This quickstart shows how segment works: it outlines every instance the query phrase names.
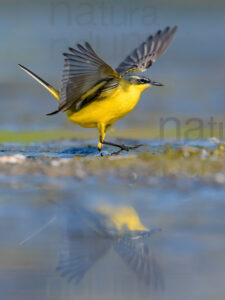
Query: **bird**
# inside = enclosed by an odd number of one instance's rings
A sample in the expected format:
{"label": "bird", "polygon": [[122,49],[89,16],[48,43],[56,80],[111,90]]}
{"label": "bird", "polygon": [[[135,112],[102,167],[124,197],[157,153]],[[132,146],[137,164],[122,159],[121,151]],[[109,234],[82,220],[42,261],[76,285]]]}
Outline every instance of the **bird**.
{"label": "bird", "polygon": [[62,224],[62,236],[59,248],[59,261],[56,269],[62,277],[75,284],[79,284],[88,271],[112,249],[113,249],[124,262],[137,276],[139,280],[150,286],[151,285],[157,288],[163,288],[164,284],[161,269],[151,251],[148,243],[152,235],[162,230],[154,227],[150,230],[143,225],[137,212],[131,205],[115,205],[105,204],[90,208],[84,207],[70,202],[63,203],[64,209],[60,209]]}
{"label": "bird", "polygon": [[117,121],[125,116],[135,108],[143,91],[152,86],[162,86],[164,85],[139,74],[146,71],[166,50],[172,41],[179,26],[167,27],[163,30],[158,30],[154,35],[150,35],[142,44],[131,52],[119,65],[115,70],[101,58],[100,58],[89,43],[85,41],[84,45],[78,44],[76,49],[69,47],[67,53],[63,53],[64,57],[64,66],[62,75],[60,91],[56,89],[27,68],[20,64],[19,67],[31,76],[47,89],[58,101],[58,109],[46,115],[53,115],[62,112],[66,112],[68,119],[79,126],[86,128],[97,128],[99,132],[98,147],[100,153],[104,144],[119,148],[118,154],[121,151],[128,151],[139,147],[142,145],[130,146],[113,143],[105,140],[106,130],[110,127]]}

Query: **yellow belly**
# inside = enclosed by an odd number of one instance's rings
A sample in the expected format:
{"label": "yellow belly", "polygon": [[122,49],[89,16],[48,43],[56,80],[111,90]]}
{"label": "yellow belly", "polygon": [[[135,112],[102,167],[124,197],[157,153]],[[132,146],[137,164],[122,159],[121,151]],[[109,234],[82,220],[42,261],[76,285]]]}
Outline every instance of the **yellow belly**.
{"label": "yellow belly", "polygon": [[94,127],[98,127],[98,124],[102,123],[106,125],[112,124],[126,115],[133,110],[137,103],[143,90],[149,86],[143,85],[132,85],[126,80],[122,79],[119,87],[112,90],[107,91],[103,93],[96,99],[91,103],[86,106],[77,112],[75,112],[72,110],[68,110],[67,113],[68,118],[73,122],[83,127],[91,128]]}

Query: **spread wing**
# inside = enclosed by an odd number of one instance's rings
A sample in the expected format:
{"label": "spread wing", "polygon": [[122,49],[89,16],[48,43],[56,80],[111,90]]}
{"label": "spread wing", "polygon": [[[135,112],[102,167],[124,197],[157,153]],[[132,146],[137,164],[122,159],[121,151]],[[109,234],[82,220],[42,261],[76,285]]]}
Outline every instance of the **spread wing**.
{"label": "spread wing", "polygon": [[141,239],[133,239],[129,237],[124,237],[114,246],[115,250],[118,254],[123,260],[136,274],[140,280],[145,282],[147,285],[151,285],[157,288],[163,289],[164,282],[160,266],[157,263],[154,257],[151,252],[149,247],[145,241]]}
{"label": "spread wing", "polygon": [[92,48],[89,43],[85,42],[85,46],[78,44],[77,49],[69,48],[70,53],[64,53],[65,58],[64,63],[64,67],[61,86],[59,103],[58,110],[50,114],[56,113],[60,111],[65,111],[71,108],[72,105],[77,110],[81,109],[83,105],[89,103],[100,91],[107,90],[111,89],[115,87],[119,84],[120,75],[112,68],[101,59],[95,52]]}
{"label": "spread wing", "polygon": [[78,284],[95,263],[96,263],[109,251],[112,246],[113,240],[109,237],[105,228],[104,227],[104,218],[102,221],[102,216],[97,213],[81,208],[74,207],[69,205],[66,209],[64,217],[65,219],[65,227],[62,233],[62,237],[59,249],[59,261],[57,269],[62,277],[66,278],[69,282],[71,281]]}
{"label": "spread wing", "polygon": [[177,25],[171,29],[168,27],[163,31],[159,30],[153,37],[152,35],[129,55],[128,55],[124,61],[120,63],[116,70],[119,74],[124,75],[131,72],[138,71],[144,72],[164,53],[172,41],[176,32],[178,28]]}
{"label": "spread wing", "polygon": [[60,250],[60,254],[59,263],[57,269],[60,272],[61,276],[66,278],[69,282],[72,281],[76,284],[78,284],[93,265],[98,261],[108,252],[111,247],[111,240],[102,238],[95,236],[76,236],[72,237],[67,236],[64,240]]}

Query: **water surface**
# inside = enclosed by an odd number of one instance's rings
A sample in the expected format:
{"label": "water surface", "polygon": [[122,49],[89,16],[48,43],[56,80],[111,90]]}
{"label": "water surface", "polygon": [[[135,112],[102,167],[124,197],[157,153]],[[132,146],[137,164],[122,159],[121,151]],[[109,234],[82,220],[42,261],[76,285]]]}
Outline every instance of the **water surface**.
{"label": "water surface", "polygon": [[[109,172],[102,176],[88,176],[83,179],[76,176],[52,175],[48,176],[44,173],[33,171],[18,175],[15,170],[15,164],[8,164],[11,175],[1,173],[0,180],[1,197],[0,224],[0,282],[1,286],[0,293],[2,299],[120,299],[173,299],[223,299],[225,291],[224,285],[225,267],[225,243],[224,236],[225,224],[224,183],[207,180],[198,176],[151,176],[151,172],[143,181],[138,167],[128,176],[117,177]],[[49,164],[51,160],[72,160],[77,154],[74,149],[80,149],[81,160],[106,159],[96,156],[95,149],[87,154],[88,145],[92,146],[92,141],[83,144],[67,141],[55,143],[31,144],[8,144],[1,146],[1,156],[8,154],[12,155],[19,154],[38,164]],[[163,152],[170,141],[164,142],[149,141],[145,146],[145,151],[156,152]],[[190,142],[190,147],[212,148],[216,146],[207,141]],[[125,162],[126,157],[134,154],[121,155],[121,165]],[[184,142],[173,144],[174,148],[183,147]],[[23,163],[18,163],[17,167],[23,169]]]}

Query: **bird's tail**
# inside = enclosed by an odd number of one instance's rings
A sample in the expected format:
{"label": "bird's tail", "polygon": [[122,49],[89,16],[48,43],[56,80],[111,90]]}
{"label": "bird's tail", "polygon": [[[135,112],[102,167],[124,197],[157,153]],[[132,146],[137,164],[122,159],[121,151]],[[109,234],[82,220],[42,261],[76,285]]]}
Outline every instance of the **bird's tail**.
{"label": "bird's tail", "polygon": [[59,91],[54,88],[49,84],[38,76],[25,67],[19,64],[19,67],[32,77],[48,90],[58,101],[59,99]]}

